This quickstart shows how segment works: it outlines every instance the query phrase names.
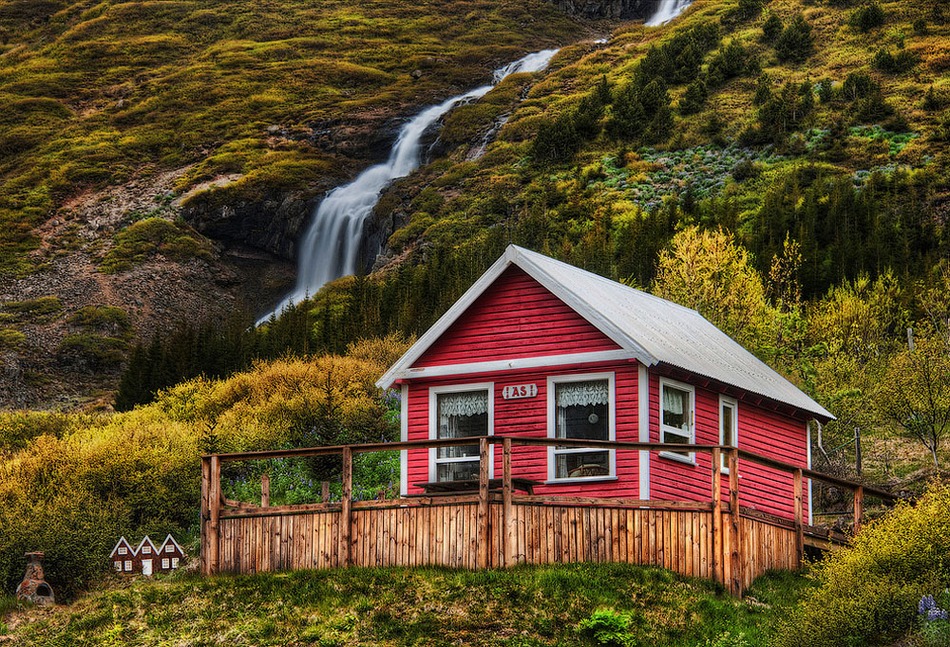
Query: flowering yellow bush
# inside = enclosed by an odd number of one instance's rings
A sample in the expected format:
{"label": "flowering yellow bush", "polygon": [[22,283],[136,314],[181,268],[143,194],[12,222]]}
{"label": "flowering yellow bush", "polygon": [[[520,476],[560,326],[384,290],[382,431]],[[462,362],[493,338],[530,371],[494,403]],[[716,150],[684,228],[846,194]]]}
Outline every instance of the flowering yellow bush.
{"label": "flowering yellow bush", "polygon": [[819,647],[829,646],[889,645],[916,627],[920,599],[925,596],[941,592],[950,585],[950,484],[936,483],[915,503],[902,503],[883,517],[867,525],[848,548],[831,553],[815,567],[814,574],[818,586],[808,594],[788,623],[778,645]]}
{"label": "flowering yellow bush", "polygon": [[200,455],[209,451],[238,451],[390,439],[395,431],[382,396],[373,383],[408,343],[399,338],[356,343],[350,355],[280,360],[257,364],[250,370],[219,381],[197,378],[163,392],[155,402],[126,413],[99,416],[10,412],[0,416],[0,588],[11,592],[24,571],[23,553],[29,550],[45,550],[47,577],[59,594],[67,597],[80,589],[107,565],[109,551],[121,535],[135,536],[173,532],[180,537],[197,531],[199,509]]}

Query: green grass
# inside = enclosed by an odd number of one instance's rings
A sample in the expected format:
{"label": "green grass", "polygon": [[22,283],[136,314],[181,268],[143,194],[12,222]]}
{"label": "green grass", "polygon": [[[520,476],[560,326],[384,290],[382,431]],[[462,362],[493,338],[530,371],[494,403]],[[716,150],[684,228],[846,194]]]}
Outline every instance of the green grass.
{"label": "green grass", "polygon": [[755,602],[733,599],[708,582],[683,578],[661,569],[612,564],[520,567],[504,571],[473,572],[428,568],[352,569],[206,578],[176,576],[151,582],[140,581],[110,590],[92,593],[51,615],[39,615],[16,629],[13,644],[100,645],[119,644],[164,645],[173,637],[178,644],[331,645],[485,645],[530,646],[591,644],[580,633],[581,625],[599,611],[629,616],[629,645],[709,645],[726,635],[745,637],[741,645],[767,645],[781,617],[808,586],[802,576],[783,574],[759,578],[753,591]]}

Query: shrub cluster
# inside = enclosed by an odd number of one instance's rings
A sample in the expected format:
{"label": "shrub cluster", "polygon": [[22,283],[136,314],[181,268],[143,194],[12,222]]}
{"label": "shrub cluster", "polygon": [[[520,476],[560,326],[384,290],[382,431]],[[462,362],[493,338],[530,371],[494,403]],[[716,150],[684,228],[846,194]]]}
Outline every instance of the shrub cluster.
{"label": "shrub cluster", "polygon": [[[0,413],[0,589],[12,591],[24,571],[23,552],[44,550],[47,577],[59,596],[68,599],[106,569],[109,552],[120,535],[175,533],[180,539],[195,534],[197,528],[200,478],[199,455],[209,451],[238,451],[393,439],[397,427],[391,410],[395,402],[384,401],[373,382],[407,345],[390,340],[367,341],[352,346],[350,355],[263,363],[221,382],[198,378],[162,393],[155,403],[125,413],[93,418],[52,414]],[[358,466],[362,492],[371,497],[392,487],[394,470],[391,455],[365,457]],[[327,478],[326,465],[306,465],[304,470],[274,470],[275,501],[293,501],[305,478]],[[235,480],[231,491],[239,493],[253,475],[259,488],[259,471],[247,470],[226,474]]]}
{"label": "shrub cluster", "polygon": [[815,647],[832,646],[887,645],[918,628],[918,615],[922,597],[944,591],[950,583],[950,486],[936,483],[914,504],[902,503],[882,518],[866,526],[855,539],[851,547],[832,553],[816,566],[815,573],[819,586],[809,593],[790,619],[778,642],[782,647],[803,646]]}

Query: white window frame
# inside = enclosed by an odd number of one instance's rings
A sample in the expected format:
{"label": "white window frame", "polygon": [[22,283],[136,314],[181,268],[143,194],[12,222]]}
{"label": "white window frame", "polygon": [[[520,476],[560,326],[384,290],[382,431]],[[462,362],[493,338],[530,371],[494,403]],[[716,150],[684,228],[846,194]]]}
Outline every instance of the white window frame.
{"label": "white window frame", "polygon": [[[480,383],[458,384],[430,387],[429,392],[429,440],[438,440],[438,394],[484,390],[488,391],[488,436],[494,436],[494,382],[484,382]],[[438,464],[454,462],[466,462],[471,461],[472,457],[448,458],[438,459],[438,448],[429,448],[429,482],[436,482],[438,474]],[[489,459],[489,478],[494,478],[494,446],[490,446]]]}
{"label": "white window frame", "polygon": [[177,557],[172,557],[171,560],[171,568],[176,570],[179,566],[179,558]]}
{"label": "white window frame", "polygon": [[[689,393],[688,435],[688,444],[695,444],[695,422],[696,418],[695,393],[695,386],[667,378],[660,378],[659,383],[658,413],[659,427],[659,439],[661,443],[666,443],[666,435],[667,431],[682,437],[682,429],[665,426],[663,420],[663,396],[664,388],[668,386]],[[696,466],[695,452],[690,452],[685,455],[669,451],[660,451],[659,456],[668,459]]]}
{"label": "white window frame", "polygon": [[132,570],[132,561],[130,560],[125,560],[124,563],[124,571],[127,572],[131,572]]}
{"label": "white window frame", "polygon": [[[591,373],[548,376],[547,381],[547,434],[549,439],[556,439],[556,422],[557,418],[556,393],[556,385],[562,383],[608,380],[608,441],[616,441],[616,414],[617,404],[614,372]],[[583,477],[565,477],[557,478],[556,473],[556,459],[559,454],[584,453],[600,450],[584,448],[577,448],[559,449],[553,445],[548,447],[547,457],[548,467],[548,483],[556,484],[616,480],[616,450],[612,449],[607,450],[609,471],[608,475],[603,475]]]}
{"label": "white window frame", "polygon": [[162,558],[161,562],[161,566],[162,570],[169,570],[170,568],[170,559],[168,558]]}
{"label": "white window frame", "polygon": [[117,550],[117,554],[120,555],[127,555],[128,553],[128,549],[123,546],[119,546]]}
{"label": "white window frame", "polygon": [[[734,443],[733,447],[738,447],[739,440],[738,431],[739,433],[738,419],[739,415],[738,402],[736,399],[723,395],[719,395],[719,445],[726,445],[723,424],[724,417],[723,412],[724,408],[728,407],[732,409],[732,434]],[[721,473],[729,474],[728,461],[728,455],[725,453],[721,453]]]}

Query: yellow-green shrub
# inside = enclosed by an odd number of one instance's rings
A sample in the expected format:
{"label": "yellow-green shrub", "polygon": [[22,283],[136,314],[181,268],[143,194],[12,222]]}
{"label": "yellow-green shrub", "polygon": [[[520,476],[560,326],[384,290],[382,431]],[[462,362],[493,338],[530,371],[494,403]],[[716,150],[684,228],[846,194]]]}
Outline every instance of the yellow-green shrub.
{"label": "yellow-green shrub", "polygon": [[24,571],[23,552],[38,550],[46,552],[47,577],[58,593],[69,598],[107,567],[109,551],[121,535],[136,537],[173,532],[181,539],[197,531],[200,489],[200,455],[209,450],[209,438],[213,436],[216,450],[245,450],[377,440],[394,436],[396,425],[373,382],[408,344],[397,336],[351,344],[349,356],[330,356],[262,362],[247,371],[219,381],[197,378],[163,392],[154,403],[125,413],[101,416],[7,412],[0,415],[0,590],[13,590]]}
{"label": "yellow-green shrub", "polygon": [[882,518],[867,525],[855,539],[851,547],[834,552],[816,566],[814,574],[820,585],[808,594],[789,620],[777,644],[786,647],[889,645],[913,628],[917,618],[917,605],[923,595],[940,592],[950,584],[950,485],[934,483],[916,504],[902,503]]}

